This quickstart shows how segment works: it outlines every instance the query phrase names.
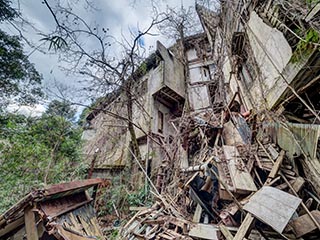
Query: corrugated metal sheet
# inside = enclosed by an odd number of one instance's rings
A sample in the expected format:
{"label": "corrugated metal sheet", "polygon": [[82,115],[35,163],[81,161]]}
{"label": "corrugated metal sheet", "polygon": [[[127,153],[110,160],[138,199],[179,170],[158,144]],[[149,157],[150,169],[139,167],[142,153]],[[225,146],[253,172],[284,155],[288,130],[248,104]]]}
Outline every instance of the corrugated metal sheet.
{"label": "corrugated metal sheet", "polygon": [[320,125],[310,124],[280,123],[268,123],[263,126],[269,133],[272,137],[275,142],[283,149],[287,151],[287,156],[292,159],[294,156],[298,156],[304,153],[312,159],[316,159],[317,145],[320,135]]}

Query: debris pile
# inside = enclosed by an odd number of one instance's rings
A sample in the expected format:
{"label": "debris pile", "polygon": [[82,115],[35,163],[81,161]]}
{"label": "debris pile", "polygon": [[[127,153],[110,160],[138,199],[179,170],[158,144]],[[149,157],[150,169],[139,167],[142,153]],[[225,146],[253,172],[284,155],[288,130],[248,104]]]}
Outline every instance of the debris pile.
{"label": "debris pile", "polygon": [[[319,197],[315,188],[301,162],[307,161],[300,156],[289,157],[285,149],[279,147],[274,128],[266,127],[271,121],[272,117],[267,118],[265,113],[254,114],[250,112],[241,112],[238,104],[230,104],[228,108],[219,115],[213,112],[195,116],[183,116],[180,120],[176,138],[168,148],[167,157],[160,166],[157,184],[153,189],[157,202],[150,208],[138,212],[121,230],[121,236],[125,239],[260,239],[318,239],[320,227]],[[203,116],[214,116],[209,119]]]}
{"label": "debris pile", "polygon": [[96,189],[100,184],[109,185],[110,181],[99,179],[89,179],[85,180],[70,182],[52,185],[43,189],[34,190],[28,194],[4,213],[0,217],[0,239],[25,239],[29,240],[42,239],[59,239],[63,240],[78,239],[102,239],[103,235],[100,229],[93,205],[94,196],[90,196],[87,190],[90,188]]}

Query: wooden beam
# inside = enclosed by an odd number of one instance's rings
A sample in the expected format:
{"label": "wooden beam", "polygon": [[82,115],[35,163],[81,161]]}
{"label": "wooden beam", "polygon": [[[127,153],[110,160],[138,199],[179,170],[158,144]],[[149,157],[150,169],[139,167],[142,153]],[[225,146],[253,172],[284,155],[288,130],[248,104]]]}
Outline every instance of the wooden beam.
{"label": "wooden beam", "polygon": [[226,239],[227,240],[233,240],[233,236],[227,227],[223,225],[220,225],[219,227],[221,232],[224,236]]}
{"label": "wooden beam", "polygon": [[250,232],[250,231],[255,219],[250,213],[247,213],[246,217],[245,218],[237,232],[234,238],[234,240],[243,240]]}
{"label": "wooden beam", "polygon": [[[291,224],[295,232],[297,237],[302,237],[302,236],[311,232],[316,229],[317,229],[317,227],[312,220],[308,214],[304,214],[306,215],[301,216],[294,220],[293,220]],[[317,210],[313,210],[315,211],[311,211],[311,213],[318,223],[320,223],[320,212]]]}
{"label": "wooden beam", "polygon": [[307,15],[305,18],[305,19],[308,23],[320,10],[320,3],[317,3],[311,10]]}
{"label": "wooden beam", "polygon": [[35,215],[32,208],[30,207],[26,209],[25,210],[24,215],[25,223],[25,227],[27,236],[27,240],[37,240],[39,239],[38,234],[36,223]]}
{"label": "wooden beam", "polygon": [[228,164],[228,167],[233,184],[235,188],[236,193],[248,193],[257,191],[257,187],[255,185],[251,175],[250,174],[246,168],[239,170],[239,165],[245,166],[241,157],[236,147],[232,146],[224,145],[223,147],[223,151]]}
{"label": "wooden beam", "polygon": [[214,240],[218,240],[219,238],[219,229],[216,227],[212,225],[208,224],[202,224],[198,223],[200,224],[195,224],[190,226],[189,236],[192,237],[204,239]]}
{"label": "wooden beam", "polygon": [[282,150],[281,151],[272,168],[270,174],[269,172],[268,178],[266,182],[268,185],[272,180],[273,179],[274,179],[278,173],[279,170],[281,165],[284,158],[285,152],[286,151]]}
{"label": "wooden beam", "polygon": [[199,223],[201,218],[202,210],[202,206],[201,208],[200,204],[197,204],[197,205],[193,218],[193,222]]}

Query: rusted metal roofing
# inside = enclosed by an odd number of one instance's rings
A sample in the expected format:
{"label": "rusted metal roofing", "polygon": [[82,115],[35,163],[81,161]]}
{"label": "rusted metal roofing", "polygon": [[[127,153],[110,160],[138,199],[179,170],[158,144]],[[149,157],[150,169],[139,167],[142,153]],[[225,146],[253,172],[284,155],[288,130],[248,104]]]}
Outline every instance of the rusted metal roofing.
{"label": "rusted metal roofing", "polygon": [[[61,231],[67,232],[71,229],[79,235],[87,236],[101,235],[97,222],[93,208],[89,203],[93,200],[86,191],[89,188],[103,183],[105,187],[109,181],[101,179],[88,179],[86,180],[76,181],[52,185],[46,188],[34,190],[28,194],[13,206],[0,216],[0,238],[7,237],[11,234],[14,234],[22,229],[27,235],[27,239],[29,239],[27,225],[27,221],[38,228],[39,224],[29,219],[25,216],[28,211],[37,216],[35,219],[40,219],[44,226],[41,234],[53,234],[58,236]],[[76,222],[79,221],[85,221],[82,219],[87,219],[87,223],[86,226],[88,229],[77,228],[77,226],[84,225]]]}

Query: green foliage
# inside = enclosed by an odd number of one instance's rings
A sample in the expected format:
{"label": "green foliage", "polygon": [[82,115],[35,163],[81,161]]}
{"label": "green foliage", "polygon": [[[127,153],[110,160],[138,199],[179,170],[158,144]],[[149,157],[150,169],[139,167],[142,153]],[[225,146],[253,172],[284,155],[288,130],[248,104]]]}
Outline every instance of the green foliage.
{"label": "green foliage", "polygon": [[146,62],[144,62],[139,66],[138,70],[141,75],[145,75],[147,71],[147,66]]}
{"label": "green foliage", "polygon": [[[38,98],[43,97],[43,93],[40,87],[42,78],[40,74],[36,70],[33,64],[29,62],[28,57],[23,52],[23,48],[19,38],[15,36],[11,36],[0,29],[0,82],[0,108],[8,104],[8,101],[14,98],[17,101],[26,104],[35,103]],[[18,13],[12,8],[10,6],[11,1],[5,0],[0,0],[0,22],[9,21],[18,16]]]}
{"label": "green foliage", "polygon": [[46,113],[46,114],[54,116],[59,116],[71,121],[74,120],[75,115],[76,113],[76,109],[72,107],[70,102],[68,101],[63,101],[53,100],[48,106]]}
{"label": "green foliage", "polygon": [[117,211],[121,214],[129,214],[129,206],[151,206],[150,193],[143,188],[135,191],[129,191],[126,184],[122,184],[120,180],[121,176],[113,177],[113,186],[110,188],[102,189],[97,199],[97,203],[99,208],[98,216],[115,215],[115,211],[113,205],[116,205]]}
{"label": "green foliage", "polygon": [[309,8],[311,8],[315,5],[320,2],[320,0],[306,0],[306,2]]}
{"label": "green foliage", "polygon": [[141,189],[135,192],[131,193],[127,195],[127,201],[130,206],[144,206],[146,203],[146,199],[147,201],[148,194],[145,190],[145,188],[141,188]]}
{"label": "green foliage", "polygon": [[298,62],[300,59],[309,54],[315,49],[315,43],[319,44],[320,40],[320,37],[319,32],[318,32],[312,28],[311,28],[305,33],[305,37],[304,39],[299,41],[295,50],[292,56],[291,61],[294,62]]}
{"label": "green foliage", "polygon": [[112,240],[116,240],[118,238],[119,230],[117,229],[113,229],[110,235],[109,234],[109,239]]}
{"label": "green foliage", "polygon": [[8,114],[0,116],[0,212],[2,212],[15,202],[34,187],[40,187],[46,184],[51,184],[81,178],[85,172],[86,166],[80,163],[81,159],[80,148],[81,129],[75,128],[71,122],[60,116],[54,116],[45,114],[39,118],[32,118],[19,115]]}
{"label": "green foliage", "polygon": [[86,107],[86,109],[85,107],[79,117],[78,124],[79,126],[83,126],[84,127],[86,123],[86,118],[88,115],[92,110],[90,107]]}
{"label": "green foliage", "polygon": [[10,7],[10,5],[11,1],[5,0],[0,0],[0,22],[6,20],[10,20],[17,16],[18,14],[14,9]]}
{"label": "green foliage", "polygon": [[0,60],[1,64],[0,69],[0,77],[1,81],[0,88],[0,103],[5,104],[7,99],[15,98],[20,102],[26,104],[35,103],[39,97],[43,97],[43,93],[40,87],[42,78],[40,74],[36,70],[33,64],[30,63],[27,57],[23,54],[23,49],[18,37],[8,35],[4,32],[0,30]]}

